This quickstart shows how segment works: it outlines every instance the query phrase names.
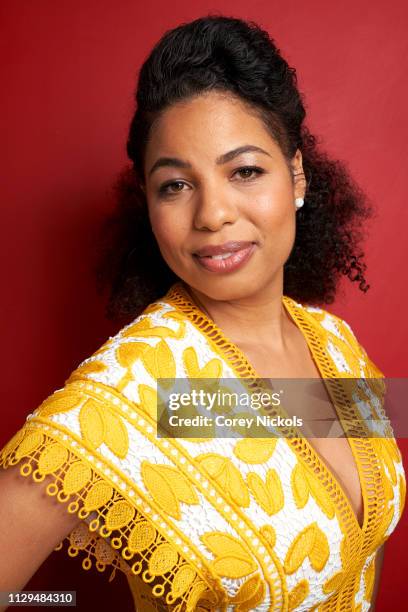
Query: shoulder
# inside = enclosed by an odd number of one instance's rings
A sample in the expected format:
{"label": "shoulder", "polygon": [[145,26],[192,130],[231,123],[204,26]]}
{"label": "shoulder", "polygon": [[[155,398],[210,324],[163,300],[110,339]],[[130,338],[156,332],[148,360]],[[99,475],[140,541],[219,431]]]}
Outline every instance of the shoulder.
{"label": "shoulder", "polygon": [[314,324],[314,328],[323,334],[336,337],[343,342],[348,344],[353,348],[358,342],[356,336],[349,323],[345,320],[323,307],[295,301],[293,298],[289,298],[290,302],[295,306],[296,310],[300,315]]}
{"label": "shoulder", "polygon": [[350,346],[350,348],[355,348],[358,343],[356,335],[349,322],[325,308],[303,304],[302,307],[307,314],[317,323],[319,327],[329,335],[336,337]]}
{"label": "shoulder", "polygon": [[155,378],[160,375],[160,362],[170,362],[172,352],[169,346],[169,339],[176,340],[183,335],[185,326],[184,317],[177,311],[163,298],[152,303],[138,316],[130,323],[123,327],[113,336],[106,340],[92,355],[81,362],[70,375],[65,384],[71,383],[78,380],[87,379],[113,387],[121,392],[130,381],[130,372],[141,381],[147,378]]}
{"label": "shoulder", "polygon": [[296,306],[312,324],[326,344],[327,349],[333,353],[342,353],[348,362],[353,364],[352,370],[363,377],[383,378],[384,374],[372,360],[358,338],[353,325],[346,320],[323,307],[311,305],[295,302]]}

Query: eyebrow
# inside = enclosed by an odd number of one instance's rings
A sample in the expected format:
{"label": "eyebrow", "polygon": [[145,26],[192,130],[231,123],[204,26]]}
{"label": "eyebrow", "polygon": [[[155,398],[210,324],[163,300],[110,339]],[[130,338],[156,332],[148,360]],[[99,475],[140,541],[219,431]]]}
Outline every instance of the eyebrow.
{"label": "eyebrow", "polygon": [[[242,145],[216,158],[216,164],[221,165],[226,163],[245,152],[258,152],[271,157],[269,153],[260,147],[253,145]],[[148,174],[149,178],[159,167],[173,167],[187,169],[191,169],[191,164],[181,159],[173,157],[160,157],[153,165]]]}

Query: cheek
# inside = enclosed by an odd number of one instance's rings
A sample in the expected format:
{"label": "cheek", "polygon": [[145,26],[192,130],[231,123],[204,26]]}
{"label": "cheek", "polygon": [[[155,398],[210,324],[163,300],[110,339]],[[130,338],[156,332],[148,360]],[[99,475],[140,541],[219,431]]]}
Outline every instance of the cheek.
{"label": "cheek", "polygon": [[187,231],[183,224],[183,219],[178,215],[173,214],[171,211],[160,211],[162,212],[151,213],[150,219],[152,230],[155,236],[160,249],[162,253],[167,253],[171,254],[179,250],[185,244]]}
{"label": "cheek", "polygon": [[285,197],[274,198],[266,197],[257,199],[253,210],[254,220],[256,215],[256,224],[261,230],[264,241],[277,248],[281,245],[283,246],[294,239],[296,218],[295,217],[295,206],[291,198]]}

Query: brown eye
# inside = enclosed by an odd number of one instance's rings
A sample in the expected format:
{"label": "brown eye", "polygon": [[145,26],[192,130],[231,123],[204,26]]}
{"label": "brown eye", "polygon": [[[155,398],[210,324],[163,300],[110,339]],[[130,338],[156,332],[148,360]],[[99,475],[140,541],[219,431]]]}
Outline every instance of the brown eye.
{"label": "brown eye", "polygon": [[165,194],[178,193],[182,191],[181,189],[174,191],[169,191],[168,188],[173,186],[174,185],[183,185],[185,184],[181,181],[173,181],[173,182],[165,184],[160,187],[159,192],[161,194]]}
{"label": "brown eye", "polygon": [[[234,174],[238,173],[242,175],[241,173],[244,173],[243,180],[246,181],[252,180],[258,176],[264,173],[263,169],[256,166],[246,166],[240,168],[236,170]],[[253,173],[255,173],[255,176],[252,176]],[[246,172],[246,177],[245,175]]]}

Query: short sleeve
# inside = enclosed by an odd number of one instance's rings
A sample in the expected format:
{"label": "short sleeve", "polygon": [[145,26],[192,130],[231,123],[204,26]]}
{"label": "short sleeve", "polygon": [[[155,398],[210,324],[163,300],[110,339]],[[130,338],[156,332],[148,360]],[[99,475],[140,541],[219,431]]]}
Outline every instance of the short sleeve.
{"label": "short sleeve", "polygon": [[[158,598],[167,605],[194,610],[197,602],[209,597],[213,602],[215,596],[202,571],[198,570],[180,545],[169,535],[171,528],[161,508],[155,508],[135,466],[145,459],[149,465],[158,460],[154,453],[154,444],[151,438],[155,433],[152,412],[154,397],[153,389],[144,384],[144,400],[136,403],[108,384],[85,376],[83,372],[99,372],[102,361],[99,353],[97,357],[80,366],[69,378],[62,389],[58,389],[43,402],[32,414],[28,415],[24,424],[0,451],[0,467],[5,468],[18,464],[22,475],[41,483],[48,475],[47,494],[66,504],[67,512],[77,514],[79,523],[55,550],[62,549],[66,542],[69,556],[81,556],[83,569],[87,570],[93,567],[102,572],[110,568],[110,582],[118,570],[126,575],[134,598],[142,597],[146,610],[165,609],[155,607]],[[104,380],[113,380],[116,374],[105,360]]]}
{"label": "short sleeve", "polygon": [[[112,579],[117,568],[125,572],[129,569],[112,546],[109,539],[98,538],[96,531],[102,519],[112,515],[112,509],[117,507],[116,501],[120,499],[102,473],[98,471],[98,447],[106,435],[106,419],[111,419],[114,430],[107,443],[115,452],[123,455],[125,442],[119,419],[114,413],[109,400],[99,393],[96,398],[86,384],[69,384],[53,393],[31,414],[27,416],[24,424],[9,441],[0,452],[0,465],[4,469],[19,463],[21,476],[30,477],[40,484],[47,476],[50,481],[46,488],[46,493],[66,505],[68,513],[76,513],[81,520],[68,537],[69,545],[68,553],[73,557],[81,550],[88,552],[82,563],[84,570],[92,566],[92,558],[95,562],[100,571],[112,565]],[[62,548],[62,542],[57,548]]]}

